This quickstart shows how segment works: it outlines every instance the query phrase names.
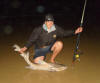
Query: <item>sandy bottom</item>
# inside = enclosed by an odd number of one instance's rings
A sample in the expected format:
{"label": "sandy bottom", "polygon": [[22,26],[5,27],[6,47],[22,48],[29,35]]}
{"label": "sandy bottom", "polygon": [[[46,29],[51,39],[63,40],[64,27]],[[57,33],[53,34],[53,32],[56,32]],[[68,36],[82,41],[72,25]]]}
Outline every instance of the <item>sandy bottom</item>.
{"label": "sandy bottom", "polygon": [[[28,65],[27,64],[21,56],[19,56],[19,53],[15,52],[14,51],[12,46],[15,44],[19,44],[22,48],[24,44],[28,37],[28,35],[24,33],[26,35],[22,35],[22,33],[16,34],[15,32],[13,35],[2,35],[0,41],[0,83],[100,83],[100,40],[98,35],[98,37],[94,36],[90,36],[86,34],[81,37],[80,48],[80,49],[83,53],[80,58],[82,58],[81,59],[80,63],[76,63],[74,67],[72,67],[72,58],[75,45],[75,37],[68,38],[64,38],[64,48],[57,58],[56,59],[57,62],[64,64],[68,66],[68,69],[60,72],[53,72],[34,70],[27,69],[24,67]],[[33,55],[33,48],[32,48],[28,51],[30,51],[31,55]],[[49,60],[50,56],[50,54],[48,54],[47,61]]]}

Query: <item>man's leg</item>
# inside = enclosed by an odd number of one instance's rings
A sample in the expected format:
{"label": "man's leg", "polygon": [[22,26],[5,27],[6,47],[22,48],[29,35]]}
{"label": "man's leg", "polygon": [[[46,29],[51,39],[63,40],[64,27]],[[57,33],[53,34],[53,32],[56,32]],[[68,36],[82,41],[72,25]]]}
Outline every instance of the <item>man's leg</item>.
{"label": "man's leg", "polygon": [[55,59],[58,54],[59,54],[63,47],[63,42],[59,41],[56,41],[52,47],[51,49],[53,52],[52,56],[51,57],[50,62],[55,63]]}

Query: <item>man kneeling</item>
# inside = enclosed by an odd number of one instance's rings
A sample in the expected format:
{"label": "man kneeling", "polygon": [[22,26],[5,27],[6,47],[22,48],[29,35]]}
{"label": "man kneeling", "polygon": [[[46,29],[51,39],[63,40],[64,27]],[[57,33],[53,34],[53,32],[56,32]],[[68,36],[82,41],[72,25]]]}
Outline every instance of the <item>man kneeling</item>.
{"label": "man kneeling", "polygon": [[67,31],[64,30],[60,27],[54,24],[54,19],[52,15],[50,14],[49,14],[45,16],[45,22],[43,23],[44,24],[34,29],[28,41],[24,47],[22,48],[21,49],[19,52],[22,53],[28,49],[29,49],[33,44],[35,48],[34,63],[39,63],[39,60],[45,60],[46,56],[47,53],[52,52],[52,55],[50,61],[51,63],[55,63],[55,59],[56,57],[61,51],[63,47],[63,42],[58,40],[60,38],[69,36],[77,34],[81,32],[82,32],[82,27],[78,27],[75,31],[71,30],[67,30]]}

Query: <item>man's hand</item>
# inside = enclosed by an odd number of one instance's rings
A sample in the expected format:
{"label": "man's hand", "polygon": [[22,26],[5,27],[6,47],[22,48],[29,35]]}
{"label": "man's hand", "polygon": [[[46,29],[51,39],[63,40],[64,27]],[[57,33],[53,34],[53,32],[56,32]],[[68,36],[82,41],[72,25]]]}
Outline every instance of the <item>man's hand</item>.
{"label": "man's hand", "polygon": [[81,33],[83,31],[83,27],[79,27],[75,30],[75,34]]}
{"label": "man's hand", "polygon": [[27,49],[27,47],[22,47],[24,48],[20,48],[22,49],[18,52],[21,53],[22,53],[26,51]]}

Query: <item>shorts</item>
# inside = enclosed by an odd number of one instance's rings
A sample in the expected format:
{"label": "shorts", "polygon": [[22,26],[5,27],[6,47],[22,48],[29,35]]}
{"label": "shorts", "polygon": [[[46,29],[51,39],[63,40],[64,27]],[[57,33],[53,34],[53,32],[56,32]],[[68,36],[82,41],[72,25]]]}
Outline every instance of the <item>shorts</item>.
{"label": "shorts", "polygon": [[44,60],[46,58],[46,54],[52,52],[51,49],[51,48],[53,45],[52,43],[51,45],[44,47],[46,48],[42,48],[36,49],[35,47],[35,54],[33,58],[34,59],[41,56],[44,56]]}

